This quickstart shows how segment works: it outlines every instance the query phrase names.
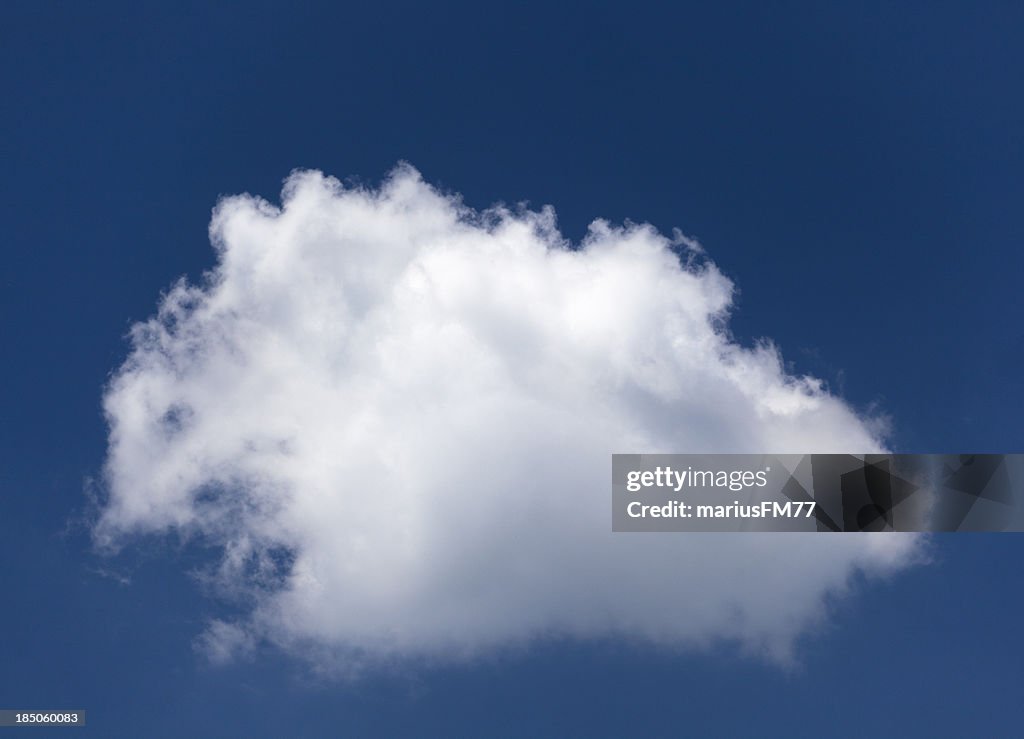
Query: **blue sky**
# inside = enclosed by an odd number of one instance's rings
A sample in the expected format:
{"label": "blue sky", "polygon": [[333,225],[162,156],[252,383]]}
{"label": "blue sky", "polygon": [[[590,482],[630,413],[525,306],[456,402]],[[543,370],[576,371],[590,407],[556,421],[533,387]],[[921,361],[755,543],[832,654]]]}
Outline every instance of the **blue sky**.
{"label": "blue sky", "polygon": [[[1024,448],[1021,305],[1024,174],[1022,8],[1015,4],[736,4],[672,9],[643,4],[588,7],[393,4],[371,10],[320,5],[102,5],[9,3],[0,11],[4,233],[0,307],[5,353],[0,411],[0,626],[6,636],[0,675],[1,707],[82,707],[96,736],[590,734],[960,735],[1013,735],[1022,670],[1020,540],[1016,535],[940,536],[931,541],[933,562],[882,582],[859,583],[800,644],[800,662],[790,673],[727,648],[671,653],[614,641],[545,643],[470,665],[436,666],[344,684],[318,682],[301,662],[270,648],[225,667],[209,666],[192,645],[218,606],[186,573],[209,552],[148,538],[112,562],[91,551],[85,493],[102,468],[108,442],[100,404],[103,386],[128,353],[127,330],[153,313],[158,298],[180,274],[195,279],[215,264],[206,229],[218,196],[251,191],[276,202],[283,178],[300,167],[377,184],[400,159],[411,162],[435,185],[457,191],[476,209],[498,201],[556,205],[561,232],[578,241],[593,218],[640,220],[697,237],[738,290],[731,327],[741,344],[771,336],[797,373],[815,373],[858,410],[877,409],[892,417],[892,447],[905,452],[1019,451]],[[127,585],[99,571],[131,575]]]}

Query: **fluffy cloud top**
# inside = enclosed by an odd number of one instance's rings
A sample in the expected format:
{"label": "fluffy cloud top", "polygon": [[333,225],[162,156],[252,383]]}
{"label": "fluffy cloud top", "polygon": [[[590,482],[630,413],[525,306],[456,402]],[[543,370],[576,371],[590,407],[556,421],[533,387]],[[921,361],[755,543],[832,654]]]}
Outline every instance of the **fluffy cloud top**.
{"label": "fluffy cloud top", "polygon": [[214,621],[203,637],[212,655],[225,657],[261,639],[331,661],[464,657],[539,637],[617,637],[691,647],[726,639],[781,658],[853,574],[892,571],[908,561],[918,542],[910,535],[614,535],[610,529],[610,454],[614,452],[726,452],[781,453],[883,451],[871,425],[811,378],[789,376],[772,345],[742,348],[724,330],[733,286],[712,264],[645,225],[618,228],[598,220],[577,248],[558,235],[553,212],[473,211],[424,183],[415,169],[400,166],[378,190],[347,187],[317,172],[299,172],[287,179],[280,208],[248,195],[223,199],[210,224],[218,264],[199,286],[180,281],[162,298],[157,316],[132,328],[132,351],[103,398],[110,429],[106,479],[109,496],[95,531],[98,542],[110,546],[138,533],[177,532],[217,546],[223,555],[214,581],[249,604],[247,614],[235,622]]}

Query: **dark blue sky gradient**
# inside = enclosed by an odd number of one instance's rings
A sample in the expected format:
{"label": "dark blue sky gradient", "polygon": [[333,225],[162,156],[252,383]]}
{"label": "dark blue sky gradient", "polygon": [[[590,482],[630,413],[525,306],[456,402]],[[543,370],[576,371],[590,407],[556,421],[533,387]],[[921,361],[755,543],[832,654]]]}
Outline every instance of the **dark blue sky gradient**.
{"label": "dark blue sky gradient", "polygon": [[[745,344],[764,335],[778,342],[796,371],[817,373],[859,408],[875,407],[893,416],[893,447],[904,452],[1024,451],[1024,336],[1021,282],[1024,270],[1024,4],[1014,3],[744,3],[587,5],[389,3],[377,7],[278,3],[3,3],[0,7],[2,257],[0,270],[0,630],[0,707],[84,707],[96,736],[237,736],[413,734],[712,734],[973,735],[1019,734],[1018,689],[1024,681],[1020,536],[938,536],[934,563],[884,584],[862,587],[804,647],[802,668],[789,675],[721,649],[701,656],[666,655],[619,645],[550,645],[478,666],[376,678],[351,686],[317,685],[279,654],[224,669],[205,667],[190,642],[217,609],[183,572],[204,554],[150,541],[112,563],[92,555],[82,520],[88,478],[99,473],[106,436],[99,405],[102,383],[125,356],[128,325],[151,314],[160,292],[182,273],[195,277],[214,263],[205,228],[218,195],[249,191],[277,200],[282,178],[299,166],[374,183],[403,158],[477,208],[499,200],[555,205],[564,234],[578,240],[592,218],[635,219],[696,236],[740,289],[732,328]],[[130,586],[96,573],[103,567],[131,575]]]}

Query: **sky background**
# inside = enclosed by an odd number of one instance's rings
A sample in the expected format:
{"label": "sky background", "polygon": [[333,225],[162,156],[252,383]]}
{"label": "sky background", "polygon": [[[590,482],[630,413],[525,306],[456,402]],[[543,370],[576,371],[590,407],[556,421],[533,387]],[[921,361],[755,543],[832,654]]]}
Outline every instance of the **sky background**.
{"label": "sky background", "polygon": [[[696,237],[740,290],[731,328],[743,344],[770,335],[797,372],[817,374],[858,409],[876,408],[893,417],[892,447],[901,452],[1022,452],[1024,217],[1023,7],[1017,3],[716,4],[672,9],[639,3],[560,9],[542,5],[387,4],[376,8],[308,5],[9,3],[0,8],[0,47],[3,258],[0,262],[0,634],[0,708],[85,708],[95,735],[470,734],[745,734],[777,726],[779,734],[1010,735],[1018,728],[1024,645],[1020,624],[1023,540],[1016,534],[936,536],[932,564],[862,588],[836,608],[828,628],[807,638],[791,674],[719,648],[703,654],[669,654],[617,644],[548,644],[470,667],[435,668],[343,686],[319,683],[286,657],[270,652],[225,669],[207,666],[191,647],[213,607],[185,572],[199,553],[149,541],[114,563],[92,554],[83,518],[89,479],[99,474],[107,440],[99,402],[106,378],[125,358],[128,326],[152,314],[157,296],[181,274],[196,278],[215,264],[206,229],[218,196],[248,191],[277,201],[282,179],[299,166],[376,183],[401,159],[480,209],[498,200],[555,205],[563,234],[578,240],[594,218],[643,220]],[[126,585],[103,570],[131,575]]]}

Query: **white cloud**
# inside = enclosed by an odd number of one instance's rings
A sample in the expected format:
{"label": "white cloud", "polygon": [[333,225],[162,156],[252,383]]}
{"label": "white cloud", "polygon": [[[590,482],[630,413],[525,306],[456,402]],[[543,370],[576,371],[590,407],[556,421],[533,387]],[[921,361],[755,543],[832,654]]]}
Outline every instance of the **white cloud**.
{"label": "white cloud", "polygon": [[618,228],[597,220],[581,247],[572,249],[556,231],[553,212],[472,211],[402,166],[377,190],[349,189],[317,172],[297,172],[286,182],[281,209],[248,195],[222,200],[210,225],[219,263],[201,286],[180,282],[162,298],[158,317],[134,326],[133,351],[104,394],[110,430],[106,475],[109,497],[94,535],[102,545],[121,543],[130,534],[175,531],[223,547],[218,586],[250,599],[251,611],[236,623],[214,621],[202,641],[219,660],[261,638],[329,662],[465,657],[539,637],[612,637],[687,647],[727,640],[782,658],[855,573],[886,573],[907,564],[920,541],[909,535],[629,535],[610,532],[610,454],[614,452],[862,452],[883,450],[871,425],[811,378],[788,376],[774,347],[744,348],[732,342],[724,329],[733,286],[685,237],[665,238],[646,225]]}

